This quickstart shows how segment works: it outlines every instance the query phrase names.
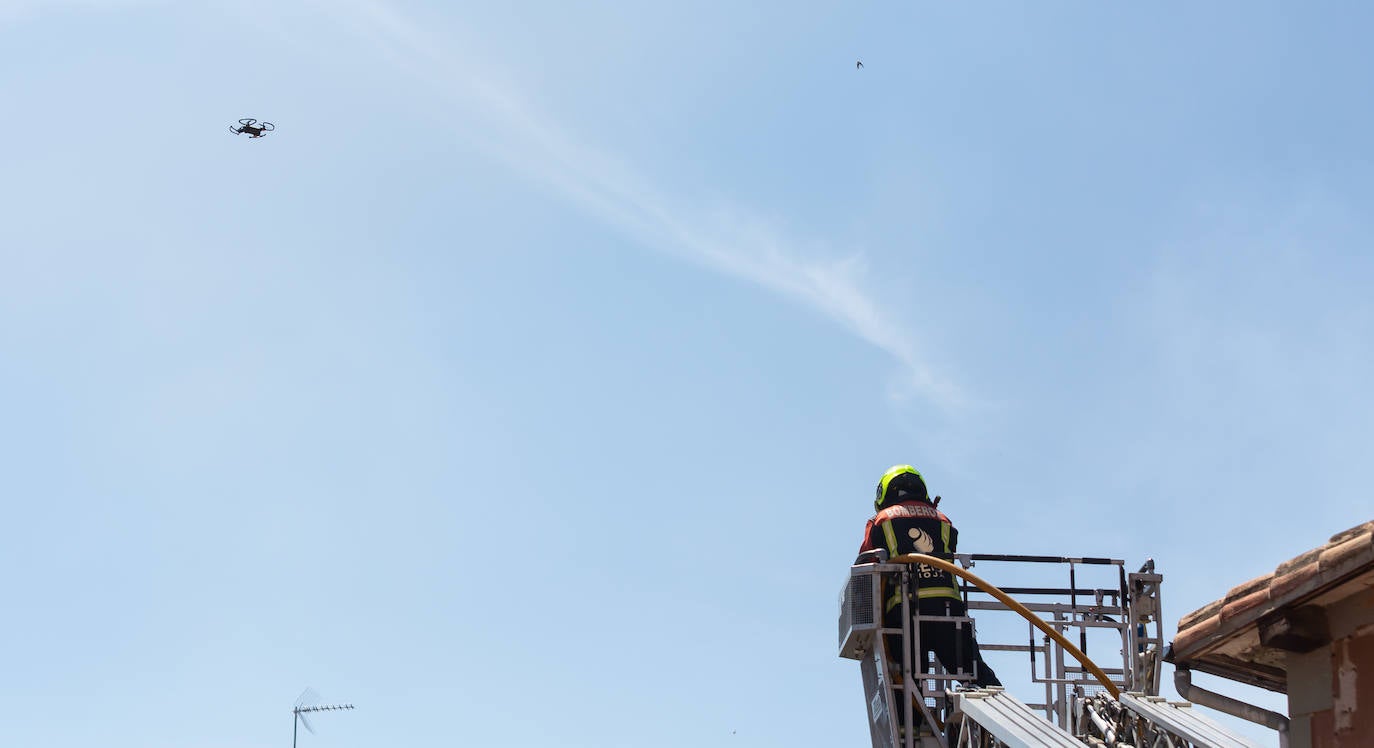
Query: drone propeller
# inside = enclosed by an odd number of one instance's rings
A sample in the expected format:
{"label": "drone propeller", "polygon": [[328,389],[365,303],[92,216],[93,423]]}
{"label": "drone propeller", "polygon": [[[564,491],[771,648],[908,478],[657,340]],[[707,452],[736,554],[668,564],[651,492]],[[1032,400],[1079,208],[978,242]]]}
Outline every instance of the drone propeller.
{"label": "drone propeller", "polygon": [[265,121],[260,123],[260,127],[262,127],[265,132],[272,132],[275,128],[274,124]]}
{"label": "drone propeller", "polygon": [[307,707],[315,705],[318,701],[318,693],[310,686],[303,690],[294,704],[295,708]]}
{"label": "drone propeller", "polygon": [[246,126],[250,126],[256,123],[256,120],[252,118],[239,119],[239,123]]}
{"label": "drone propeller", "polygon": [[311,686],[303,690],[294,704],[293,711],[298,719],[308,732],[314,734],[313,728],[303,711],[315,705],[318,701],[319,695]]}

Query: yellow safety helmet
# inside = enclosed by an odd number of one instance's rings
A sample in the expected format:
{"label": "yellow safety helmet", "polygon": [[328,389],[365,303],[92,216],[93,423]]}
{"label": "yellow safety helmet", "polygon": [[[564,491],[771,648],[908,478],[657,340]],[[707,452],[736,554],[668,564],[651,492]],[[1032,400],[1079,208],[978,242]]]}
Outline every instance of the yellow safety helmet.
{"label": "yellow safety helmet", "polygon": [[889,491],[896,490],[917,494],[918,500],[928,500],[928,492],[922,476],[912,465],[896,465],[887,470],[878,483],[874,505],[876,509],[882,509],[889,499]]}

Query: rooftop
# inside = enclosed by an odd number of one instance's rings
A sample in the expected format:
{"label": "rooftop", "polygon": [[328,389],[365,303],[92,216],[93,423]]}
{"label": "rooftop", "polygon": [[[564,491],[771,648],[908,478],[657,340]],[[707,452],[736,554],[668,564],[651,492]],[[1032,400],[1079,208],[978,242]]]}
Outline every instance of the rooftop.
{"label": "rooftop", "polygon": [[1286,652],[1300,651],[1304,641],[1301,617],[1291,613],[1307,606],[1324,607],[1374,585],[1374,520],[1333,535],[1327,543],[1278,565],[1274,572],[1233,587],[1224,597],[1181,618],[1167,660],[1181,666],[1281,692],[1287,691]]}

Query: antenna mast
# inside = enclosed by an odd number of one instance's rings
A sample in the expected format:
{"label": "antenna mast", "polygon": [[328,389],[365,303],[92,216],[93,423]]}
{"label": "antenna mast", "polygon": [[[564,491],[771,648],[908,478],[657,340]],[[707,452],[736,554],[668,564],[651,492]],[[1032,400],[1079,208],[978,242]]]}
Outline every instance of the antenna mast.
{"label": "antenna mast", "polygon": [[[306,695],[304,692],[293,709],[293,735],[292,748],[296,748],[299,725],[303,724],[307,730],[313,734],[314,731],[305,715],[309,713],[328,711],[351,710],[355,709],[354,705],[350,704],[318,705],[305,705],[301,702],[305,699]],[[307,689],[307,694],[311,690]]]}

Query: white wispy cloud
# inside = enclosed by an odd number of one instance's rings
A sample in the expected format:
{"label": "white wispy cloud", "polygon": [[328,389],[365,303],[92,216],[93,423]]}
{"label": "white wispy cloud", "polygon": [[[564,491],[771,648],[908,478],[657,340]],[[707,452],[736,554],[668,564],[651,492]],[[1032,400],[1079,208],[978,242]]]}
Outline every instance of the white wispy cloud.
{"label": "white wispy cloud", "polygon": [[861,254],[841,254],[812,242],[800,243],[744,210],[705,210],[666,195],[628,165],[607,152],[575,139],[518,91],[518,87],[498,77],[458,51],[463,47],[440,37],[383,0],[334,0],[316,3],[319,10],[347,26],[374,46],[377,54],[422,83],[431,93],[464,110],[464,114],[484,122],[477,145],[645,245],[748,281],[809,306],[896,359],[904,372],[894,392],[898,397],[916,395],[948,408],[968,402],[958,387],[927,364],[912,334],[874,299],[879,298]]}

